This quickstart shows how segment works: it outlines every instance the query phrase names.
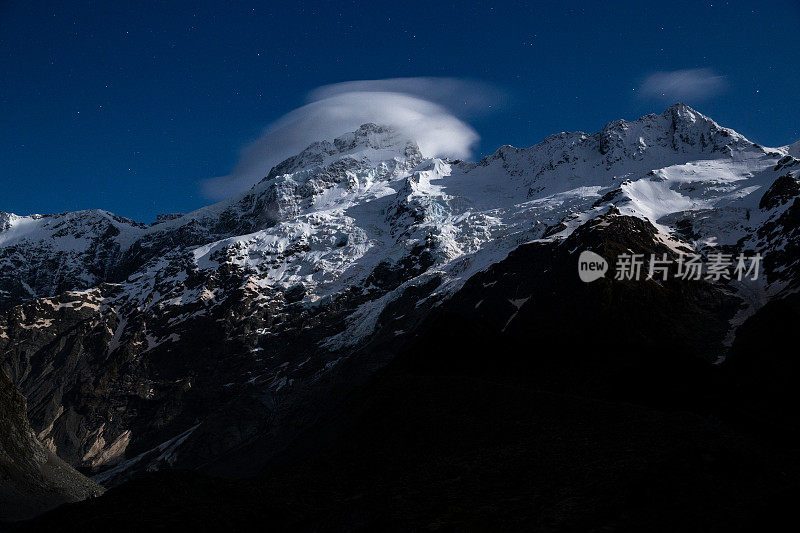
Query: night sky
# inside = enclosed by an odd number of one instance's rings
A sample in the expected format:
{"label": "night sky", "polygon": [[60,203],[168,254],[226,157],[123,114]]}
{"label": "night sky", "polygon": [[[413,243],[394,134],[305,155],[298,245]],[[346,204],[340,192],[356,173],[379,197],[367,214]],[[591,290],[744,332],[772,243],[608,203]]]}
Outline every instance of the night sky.
{"label": "night sky", "polygon": [[202,180],[231,173],[244,146],[258,137],[266,126],[305,103],[310,90],[343,81],[407,77],[447,77],[483,82],[503,95],[468,116],[453,108],[482,136],[475,157],[493,152],[499,145],[529,146],[561,130],[597,132],[608,121],[659,112],[678,98],[754,141],[772,147],[800,140],[800,1],[763,2],[613,2],[504,2],[500,3],[360,2],[306,2],[302,5],[255,2],[52,2],[0,0],[0,210],[23,214],[99,208],[149,223],[161,212],[184,212],[212,202],[202,191]]}

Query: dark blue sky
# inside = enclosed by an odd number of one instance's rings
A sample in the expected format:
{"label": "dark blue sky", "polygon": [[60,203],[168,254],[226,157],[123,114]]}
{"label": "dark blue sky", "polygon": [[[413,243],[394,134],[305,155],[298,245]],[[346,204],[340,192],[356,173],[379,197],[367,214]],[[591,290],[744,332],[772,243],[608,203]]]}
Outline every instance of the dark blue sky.
{"label": "dark blue sky", "polygon": [[210,203],[200,192],[201,180],[231,172],[243,146],[257,137],[265,126],[305,102],[307,92],[319,86],[351,80],[422,76],[444,76],[486,81],[509,95],[490,112],[470,121],[482,137],[477,155],[486,155],[504,143],[525,147],[561,130],[598,131],[607,121],[663,111],[671,97],[641,96],[644,80],[653,73],[692,69],[714,80],[683,100],[756,142],[776,147],[800,139],[800,4],[799,0],[706,2],[571,2],[434,3],[426,2],[306,2],[302,5],[255,2],[205,2],[52,2],[0,0],[0,210],[26,214],[100,207],[141,221],[151,221],[157,213],[189,210]]}

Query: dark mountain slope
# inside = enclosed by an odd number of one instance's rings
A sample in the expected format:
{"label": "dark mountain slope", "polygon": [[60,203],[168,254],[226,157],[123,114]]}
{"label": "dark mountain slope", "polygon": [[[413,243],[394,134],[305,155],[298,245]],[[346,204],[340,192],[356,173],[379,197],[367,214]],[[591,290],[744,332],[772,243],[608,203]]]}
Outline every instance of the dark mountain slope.
{"label": "dark mountain slope", "polygon": [[2,369],[0,369],[0,520],[16,520],[28,518],[66,502],[80,500],[101,494],[101,488],[71,468],[38,441],[26,418],[25,400],[14,387]]}
{"label": "dark mountain slope", "polygon": [[758,444],[700,416],[550,394],[474,378],[400,375],[382,379],[361,391],[299,441],[290,454],[260,479],[236,482],[199,478],[195,474],[165,473],[135,481],[112,490],[101,499],[62,508],[35,521],[31,527],[47,527],[67,520],[81,528],[92,526],[142,530],[144,526],[235,527],[258,523],[268,528],[297,530],[522,529],[545,531],[603,531],[626,530],[673,531],[746,531],[778,502],[796,493],[795,469],[786,469],[783,456],[766,453]]}

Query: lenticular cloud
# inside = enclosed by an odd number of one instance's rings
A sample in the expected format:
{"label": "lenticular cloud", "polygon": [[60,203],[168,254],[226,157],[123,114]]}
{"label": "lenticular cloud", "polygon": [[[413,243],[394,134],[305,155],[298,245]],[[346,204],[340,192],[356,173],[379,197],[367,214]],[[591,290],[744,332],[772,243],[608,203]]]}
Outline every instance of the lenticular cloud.
{"label": "lenticular cloud", "polygon": [[310,94],[311,102],[289,113],[268,127],[258,139],[244,148],[235,169],[231,174],[206,180],[203,184],[203,191],[211,199],[222,199],[247,189],[266,175],[272,166],[297,153],[315,141],[333,138],[356,129],[361,125],[369,122],[392,127],[417,143],[424,155],[430,157],[445,156],[461,158],[469,157],[479,137],[473,128],[458,118],[443,105],[420,97],[420,92],[427,91],[435,98],[438,93],[443,98],[461,92],[460,98],[473,94],[473,103],[489,98],[476,84],[465,82],[462,87],[454,79],[420,78],[407,78],[399,80],[380,80],[352,82],[319,88]]}

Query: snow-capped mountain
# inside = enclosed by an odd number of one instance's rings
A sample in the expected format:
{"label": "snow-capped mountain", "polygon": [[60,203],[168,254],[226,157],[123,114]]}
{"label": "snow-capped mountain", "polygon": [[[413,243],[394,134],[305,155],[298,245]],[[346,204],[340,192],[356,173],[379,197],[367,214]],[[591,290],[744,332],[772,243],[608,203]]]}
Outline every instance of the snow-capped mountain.
{"label": "snow-capped mountain", "polygon": [[800,167],[796,147],[764,148],[681,103],[660,114],[609,123],[600,133],[560,133],[524,150],[508,146],[475,163],[423,157],[415,143],[388,128],[370,124],[332,141],[318,142],[275,167],[248,192],[189,214],[166,216],[148,226],[97,211],[26,217],[0,213],[0,306],[0,362],[28,399],[31,423],[43,443],[69,463],[95,472],[98,483],[114,483],[131,472],[168,466],[203,468],[246,443],[272,435],[268,448],[274,452],[298,431],[323,398],[382,366],[392,355],[386,339],[398,343],[411,334],[431,310],[459,292],[465,283],[525,243],[538,242],[555,247],[614,217],[628,217],[653,226],[652,241],[668,250],[758,252],[765,256],[766,276],[754,283],[722,282],[721,287],[741,302],[730,322],[731,331],[768,300],[798,291],[798,206]]}

